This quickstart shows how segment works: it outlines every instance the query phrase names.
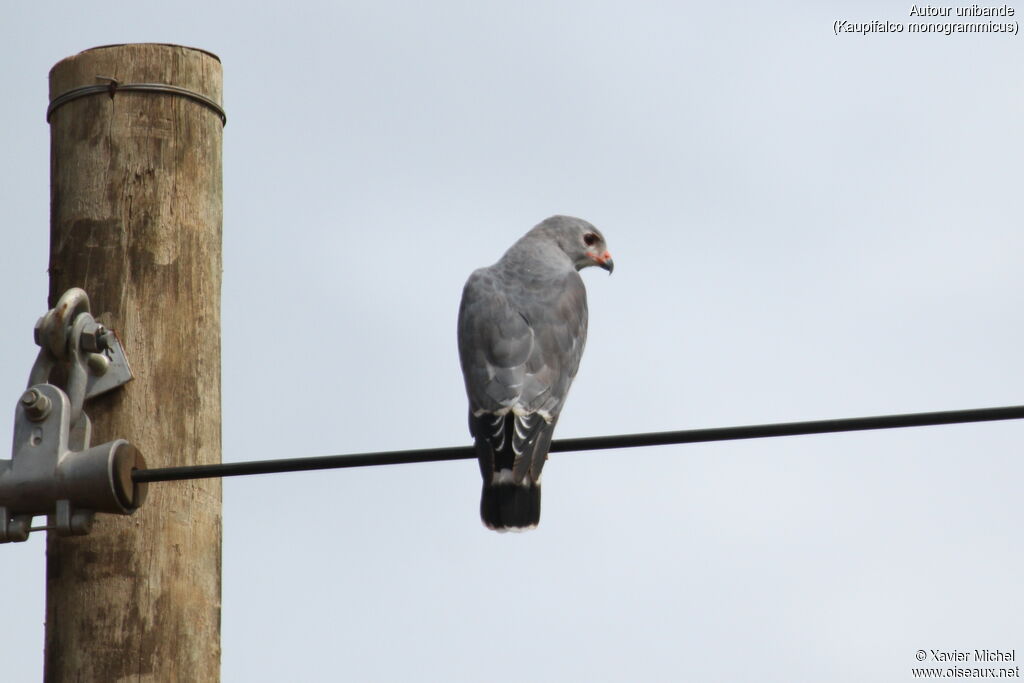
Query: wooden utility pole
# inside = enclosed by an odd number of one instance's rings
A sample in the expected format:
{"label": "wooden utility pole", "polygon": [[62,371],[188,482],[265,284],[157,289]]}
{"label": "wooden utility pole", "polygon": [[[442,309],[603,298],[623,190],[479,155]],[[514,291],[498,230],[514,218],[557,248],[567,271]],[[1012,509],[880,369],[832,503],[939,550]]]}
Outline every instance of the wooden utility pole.
{"label": "wooden utility pole", "polygon": [[[95,48],[61,61],[50,71],[51,183],[50,307],[69,286],[85,288],[97,320],[118,332],[136,378],[124,388],[85,404],[93,425],[93,444],[124,437],[138,447],[150,467],[220,463],[220,300],[222,196],[222,70],[218,57],[200,50],[165,44],[128,44]],[[89,536],[63,537],[48,533],[45,680],[52,682],[174,681],[195,682],[220,680],[221,486],[217,479],[150,485],[146,504],[131,517],[99,515]],[[134,88],[130,84],[164,84],[188,91]],[[99,93],[77,89],[100,85],[110,89]]]}

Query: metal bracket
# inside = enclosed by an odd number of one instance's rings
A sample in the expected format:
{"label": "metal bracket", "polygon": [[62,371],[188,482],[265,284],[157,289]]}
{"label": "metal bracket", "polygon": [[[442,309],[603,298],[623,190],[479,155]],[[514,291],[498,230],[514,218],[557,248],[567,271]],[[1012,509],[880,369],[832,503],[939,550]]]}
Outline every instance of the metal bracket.
{"label": "metal bracket", "polygon": [[[68,290],[35,327],[35,341],[42,348],[30,372],[29,387],[21,396],[16,407],[12,460],[0,460],[0,543],[26,541],[30,532],[45,529],[64,535],[80,535],[89,533],[96,512],[130,514],[145,501],[146,485],[132,482],[131,470],[145,469],[145,462],[136,448],[122,438],[90,448],[91,424],[83,409],[84,401],[122,386],[133,378],[121,344],[114,333],[97,323],[89,311],[89,298],[83,290],[75,288]],[[64,387],[49,383],[54,368],[63,369]],[[33,516],[48,514],[48,524],[43,527],[30,527]]]}

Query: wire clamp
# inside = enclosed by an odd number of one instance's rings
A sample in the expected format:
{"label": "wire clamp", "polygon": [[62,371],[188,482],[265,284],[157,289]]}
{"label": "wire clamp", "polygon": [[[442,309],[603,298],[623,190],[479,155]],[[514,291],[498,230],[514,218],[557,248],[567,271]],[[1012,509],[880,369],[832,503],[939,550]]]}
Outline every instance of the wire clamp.
{"label": "wire clamp", "polygon": [[[147,484],[132,482],[132,471],[145,469],[144,459],[134,446],[122,438],[90,448],[91,422],[82,409],[85,401],[127,384],[133,377],[117,334],[98,323],[90,313],[88,295],[80,288],[71,288],[35,326],[35,341],[41,348],[30,374],[27,390],[22,393],[16,405],[12,460],[0,460],[0,543],[26,541],[31,531],[52,530],[62,535],[82,535],[90,532],[95,513],[131,514],[145,501]],[[33,516],[48,515],[46,527],[31,527]]]}

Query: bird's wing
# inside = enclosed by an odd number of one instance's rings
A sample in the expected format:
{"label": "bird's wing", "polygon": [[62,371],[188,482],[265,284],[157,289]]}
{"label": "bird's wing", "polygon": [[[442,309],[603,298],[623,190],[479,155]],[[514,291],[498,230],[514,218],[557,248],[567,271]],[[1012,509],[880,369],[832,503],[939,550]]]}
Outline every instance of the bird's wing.
{"label": "bird's wing", "polygon": [[460,358],[472,411],[497,413],[511,409],[518,413],[541,413],[548,421],[558,415],[577,370],[586,340],[587,314],[586,291],[578,272],[570,271],[558,280],[541,287],[502,277],[491,269],[480,269],[469,278],[464,289],[458,323]]}

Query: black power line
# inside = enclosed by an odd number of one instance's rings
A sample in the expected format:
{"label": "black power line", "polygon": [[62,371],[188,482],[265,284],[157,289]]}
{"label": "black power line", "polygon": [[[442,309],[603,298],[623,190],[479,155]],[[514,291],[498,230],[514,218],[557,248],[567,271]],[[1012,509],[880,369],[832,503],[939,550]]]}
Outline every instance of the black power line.
{"label": "black power line", "polygon": [[[592,437],[557,440],[552,442],[550,452],[560,452],[609,449],[829,433],[1019,419],[1024,419],[1024,406],[1001,407],[824,420]],[[270,460],[136,470],[131,473],[134,482],[154,482],[355,467],[444,461],[475,458],[475,452],[472,446],[452,447]]]}

